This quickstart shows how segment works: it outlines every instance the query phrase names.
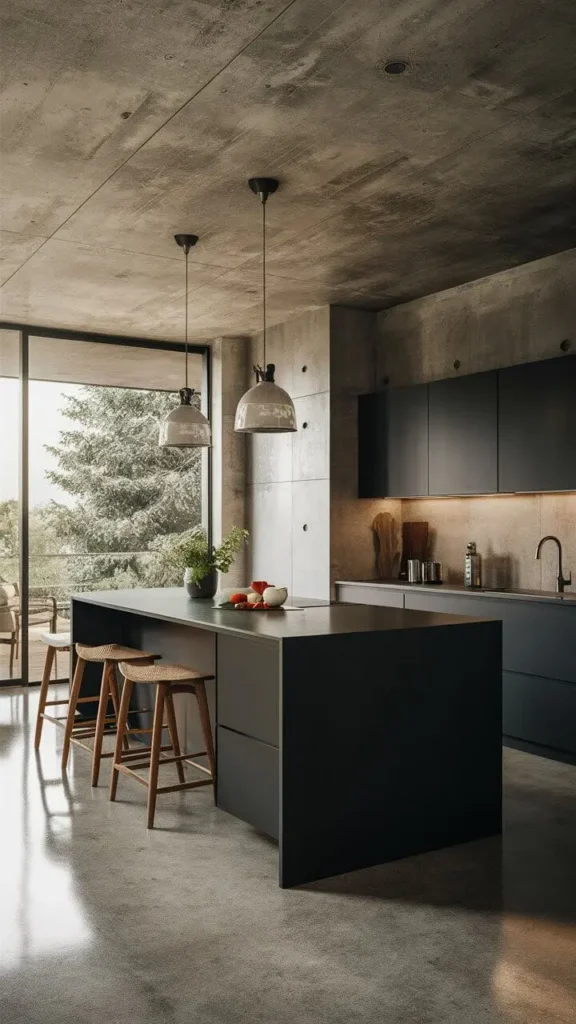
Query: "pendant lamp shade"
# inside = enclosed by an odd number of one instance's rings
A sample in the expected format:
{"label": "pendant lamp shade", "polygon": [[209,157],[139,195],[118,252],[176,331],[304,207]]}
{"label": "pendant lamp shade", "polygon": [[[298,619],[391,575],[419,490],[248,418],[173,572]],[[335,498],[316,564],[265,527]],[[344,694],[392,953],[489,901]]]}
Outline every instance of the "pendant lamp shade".
{"label": "pendant lamp shade", "polygon": [[179,391],[180,404],[165,417],[160,426],[159,445],[163,447],[207,447],[211,445],[211,430],[209,422],[197,406],[193,404],[194,390],[188,386],[188,257],[190,249],[198,240],[197,235],[179,234],[174,236],[177,243],[184,251],[185,258],[185,386]]}
{"label": "pendant lamp shade", "polygon": [[274,382],[274,365],[269,363],[264,372],[256,368],[258,383],[243,395],[237,407],[235,421],[235,431],[246,433],[277,433],[292,432],[297,430],[295,410],[293,403],[287,392]]}
{"label": "pendant lamp shade", "polygon": [[211,446],[211,432],[209,422],[199,409],[191,403],[194,393],[191,388],[183,388],[179,391],[181,404],[170,412],[161,423],[159,443],[161,447],[198,447]]}
{"label": "pendant lamp shade", "polygon": [[235,419],[235,431],[243,433],[282,433],[297,431],[295,408],[289,394],[274,382],[275,364],[266,364],[266,220],[265,213],[267,197],[276,191],[279,183],[276,179],[266,178],[251,178],[248,183],[250,188],[260,199],[262,206],[262,282],[263,304],[263,332],[264,368],[255,365],[256,384],[242,396],[237,407]]}

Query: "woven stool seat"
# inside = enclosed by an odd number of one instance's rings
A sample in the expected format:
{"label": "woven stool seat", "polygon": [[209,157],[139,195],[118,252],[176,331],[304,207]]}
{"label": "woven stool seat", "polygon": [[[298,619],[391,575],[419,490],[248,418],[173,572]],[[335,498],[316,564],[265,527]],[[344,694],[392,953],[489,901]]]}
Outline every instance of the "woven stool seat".
{"label": "woven stool seat", "polygon": [[76,654],[85,661],[94,662],[114,661],[117,662],[145,658],[149,659],[161,657],[159,655],[117,644],[108,644],[93,646],[77,643],[76,646]]}
{"label": "woven stool seat", "polygon": [[120,662],[120,669],[124,677],[134,682],[149,683],[156,683],[209,680],[214,678],[213,674],[202,673],[183,665],[171,663],[164,663],[156,665],[136,665],[132,663],[126,663]]}
{"label": "woven stool seat", "polygon": [[[215,755],[205,681],[214,679],[214,675],[198,671],[185,665],[169,663],[143,665],[132,662],[120,662],[120,669],[125,678],[120,705],[109,800],[115,801],[119,774],[130,776],[148,787],[147,816],[147,827],[153,829],[157,795],[195,788],[214,784],[216,772]],[[138,684],[155,684],[155,705],[151,745],[139,750],[123,750],[123,739],[127,734],[127,723],[133,689]],[[179,694],[188,694],[196,700],[205,748],[193,753],[184,753],[181,749],[173,697]],[[178,775],[179,783],[165,786],[158,786],[159,767],[166,765],[175,765]],[[186,780],[184,768],[186,763],[206,777]],[[163,745],[164,716],[165,712],[170,745]],[[208,767],[197,762],[196,758],[207,756]],[[143,769],[149,769],[148,779],[137,773]],[[170,756],[165,756],[166,751],[171,752]]]}
{"label": "woven stool seat", "polygon": [[40,639],[41,642],[48,646],[59,649],[68,649],[71,644],[71,635],[69,632],[55,633],[48,632],[41,634]]}

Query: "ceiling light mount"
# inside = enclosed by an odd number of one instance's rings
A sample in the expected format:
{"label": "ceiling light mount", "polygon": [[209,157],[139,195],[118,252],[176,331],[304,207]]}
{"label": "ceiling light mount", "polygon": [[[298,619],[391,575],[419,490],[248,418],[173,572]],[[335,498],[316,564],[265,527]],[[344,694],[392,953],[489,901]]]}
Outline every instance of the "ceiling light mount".
{"label": "ceiling light mount", "polygon": [[401,58],[393,58],[391,59],[381,60],[377,62],[376,67],[377,71],[389,75],[400,75],[407,71],[410,65],[408,60]]}
{"label": "ceiling light mount", "polygon": [[280,185],[278,179],[267,177],[254,177],[249,179],[248,184],[253,193],[259,197],[262,203],[266,202],[269,196],[275,193]]}
{"label": "ceiling light mount", "polygon": [[184,249],[185,255],[188,255],[191,249],[195,246],[198,241],[198,236],[193,234],[178,233],[174,235],[174,239],[179,246]]}

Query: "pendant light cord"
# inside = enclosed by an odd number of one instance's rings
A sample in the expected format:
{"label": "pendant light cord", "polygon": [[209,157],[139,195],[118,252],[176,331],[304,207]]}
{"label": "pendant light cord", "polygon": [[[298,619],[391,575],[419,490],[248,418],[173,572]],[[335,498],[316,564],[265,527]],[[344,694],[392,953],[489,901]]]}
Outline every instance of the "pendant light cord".
{"label": "pendant light cord", "polygon": [[187,245],[185,248],[185,386],[188,390],[188,270],[189,248]]}
{"label": "pendant light cord", "polygon": [[262,197],[262,208],[263,212],[262,223],[262,267],[263,281],[262,285],[263,297],[263,369],[266,370],[266,280],[266,197]]}

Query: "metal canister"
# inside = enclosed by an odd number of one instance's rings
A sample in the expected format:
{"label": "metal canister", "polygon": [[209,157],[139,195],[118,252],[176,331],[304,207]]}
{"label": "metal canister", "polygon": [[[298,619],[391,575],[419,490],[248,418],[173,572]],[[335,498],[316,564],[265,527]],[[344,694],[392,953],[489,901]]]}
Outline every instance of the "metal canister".
{"label": "metal canister", "polygon": [[407,574],[409,583],[420,583],[422,579],[421,564],[420,560],[416,559],[409,559],[407,562]]}
{"label": "metal canister", "polygon": [[422,582],[427,583],[442,583],[442,563],[428,560],[422,563]]}

